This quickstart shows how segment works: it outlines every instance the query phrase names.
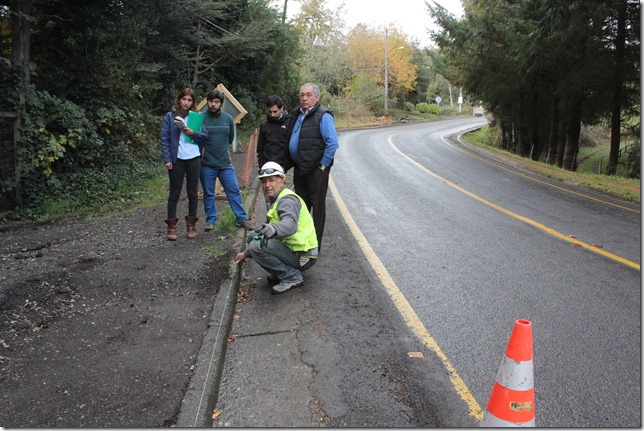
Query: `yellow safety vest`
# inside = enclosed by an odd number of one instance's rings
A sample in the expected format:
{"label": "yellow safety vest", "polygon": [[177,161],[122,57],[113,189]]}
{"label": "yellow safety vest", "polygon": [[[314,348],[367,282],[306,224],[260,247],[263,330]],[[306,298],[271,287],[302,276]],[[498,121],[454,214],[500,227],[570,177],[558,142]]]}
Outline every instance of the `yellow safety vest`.
{"label": "yellow safety vest", "polygon": [[267,213],[270,223],[278,222],[281,220],[278,214],[277,209],[278,203],[282,197],[291,195],[297,197],[301,204],[301,207],[298,219],[298,229],[293,235],[286,237],[280,239],[292,250],[296,252],[308,251],[318,247],[317,237],[312,217],[307,207],[302,198],[289,189],[285,187],[279,194],[277,198]]}

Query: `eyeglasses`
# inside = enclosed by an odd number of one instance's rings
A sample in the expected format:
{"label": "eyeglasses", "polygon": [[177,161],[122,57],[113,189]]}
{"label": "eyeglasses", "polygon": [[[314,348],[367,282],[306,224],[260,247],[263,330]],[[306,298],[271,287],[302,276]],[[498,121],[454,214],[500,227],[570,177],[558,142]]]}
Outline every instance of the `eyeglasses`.
{"label": "eyeglasses", "polygon": [[268,174],[268,175],[276,173],[283,175],[283,172],[279,170],[272,168],[269,168],[265,169],[260,169],[258,172],[259,175],[263,175]]}

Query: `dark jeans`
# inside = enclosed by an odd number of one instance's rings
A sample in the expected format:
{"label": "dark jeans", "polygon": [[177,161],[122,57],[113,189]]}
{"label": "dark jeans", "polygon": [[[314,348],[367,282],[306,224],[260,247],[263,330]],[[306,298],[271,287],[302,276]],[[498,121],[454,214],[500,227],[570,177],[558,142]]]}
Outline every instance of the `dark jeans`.
{"label": "dark jeans", "polygon": [[188,198],[188,215],[192,217],[197,217],[198,201],[198,191],[201,163],[201,158],[197,157],[189,160],[185,160],[177,159],[177,162],[173,165],[173,169],[168,170],[170,185],[170,189],[167,206],[167,213],[168,219],[172,219],[177,218],[177,206],[183,185],[184,175],[186,179],[186,190]]}
{"label": "dark jeans", "polygon": [[304,175],[299,175],[296,169],[293,177],[294,191],[303,199],[312,215],[318,242],[318,250],[321,250],[321,242],[324,230],[326,214],[326,198],[328,186],[330,167],[328,167],[323,171],[317,168],[311,173]]}
{"label": "dark jeans", "polygon": [[298,282],[302,280],[302,276],[301,272],[310,268],[318,259],[312,258],[303,266],[301,266],[300,255],[292,250],[284,243],[279,239],[270,239],[264,244],[259,240],[253,240],[257,234],[252,232],[247,235],[247,248],[250,255],[261,267],[271,274],[277,276],[280,281]]}

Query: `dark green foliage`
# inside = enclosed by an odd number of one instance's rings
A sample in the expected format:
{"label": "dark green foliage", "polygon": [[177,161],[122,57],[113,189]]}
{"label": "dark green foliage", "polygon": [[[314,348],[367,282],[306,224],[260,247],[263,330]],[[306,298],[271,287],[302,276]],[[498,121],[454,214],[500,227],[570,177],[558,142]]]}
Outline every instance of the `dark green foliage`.
{"label": "dark green foliage", "polygon": [[631,107],[640,105],[636,101],[640,91],[639,32],[640,3],[628,0],[538,0],[471,0],[464,3],[466,16],[458,21],[443,8],[435,4],[430,9],[432,16],[438,20],[441,30],[432,34],[441,51],[443,61],[436,63],[440,73],[484,102],[488,111],[493,114],[501,134],[501,147],[537,160],[545,154],[547,160],[567,169],[575,170],[581,124],[594,125],[611,118],[613,122],[613,144],[616,155],[619,148],[621,116],[639,117],[639,112],[632,112]]}
{"label": "dark green foliage", "polygon": [[633,142],[627,145],[624,157],[624,162],[626,169],[626,176],[629,178],[640,178],[641,170],[641,144],[638,140],[637,142]]}
{"label": "dark green foliage", "polygon": [[[151,130],[158,132],[158,119],[141,111],[125,111],[117,106],[106,103],[97,108],[89,105],[87,109],[67,100],[61,99],[46,92],[35,92],[28,100],[28,109],[21,129],[22,133],[22,177],[25,187],[24,191],[29,207],[36,207],[46,198],[66,197],[73,196],[79,189],[93,195],[90,191],[101,184],[91,180],[92,170],[102,174],[107,170],[114,169],[118,171],[124,167],[135,166],[142,161],[149,163],[158,157],[158,145],[156,137],[145,132]],[[80,180],[87,175],[87,181]]]}
{"label": "dark green foliage", "polygon": [[[263,118],[264,99],[271,94],[286,96],[296,94],[300,83],[296,59],[299,54],[299,41],[293,29],[281,23],[281,17],[266,0],[140,0],[133,2],[118,0],[46,0],[32,1],[14,0],[7,6],[0,6],[0,90],[3,95],[0,111],[18,112],[20,96],[18,88],[22,76],[30,76],[31,84],[22,86],[26,103],[18,141],[0,138],[0,154],[15,154],[13,165],[2,163],[0,211],[18,206],[32,211],[46,200],[63,197],[80,205],[110,199],[113,195],[107,190],[110,184],[136,182],[147,175],[142,166],[151,166],[155,175],[161,167],[159,141],[160,117],[170,109],[178,92],[184,87],[194,87],[199,102],[218,83],[223,83],[249,113],[242,121],[241,128],[254,129]],[[11,27],[19,5],[24,8],[30,30],[29,62],[12,62],[12,38],[18,41],[18,33]]]}

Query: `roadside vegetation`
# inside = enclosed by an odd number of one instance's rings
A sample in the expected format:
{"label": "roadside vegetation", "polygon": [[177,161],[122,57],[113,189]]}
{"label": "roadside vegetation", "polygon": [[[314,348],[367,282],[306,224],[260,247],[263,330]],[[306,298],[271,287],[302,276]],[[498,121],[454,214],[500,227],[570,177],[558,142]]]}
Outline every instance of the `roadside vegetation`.
{"label": "roadside vegetation", "polygon": [[[497,131],[488,125],[478,130],[464,135],[465,140],[469,143],[518,164],[527,169],[555,180],[579,185],[592,190],[616,196],[629,201],[640,203],[641,193],[640,178],[628,178],[618,175],[608,176],[599,173],[595,170],[601,165],[597,161],[606,157],[611,144],[600,134],[597,140],[586,141],[586,145],[580,153],[580,157],[584,157],[587,160],[580,164],[577,171],[568,171],[541,161],[537,161],[512,153],[500,148]],[[631,164],[629,155],[626,153],[619,161],[618,172],[626,172]]]}
{"label": "roadside vegetation", "polygon": [[402,122],[429,121],[451,116],[471,116],[475,107],[498,119],[483,138],[509,153],[543,163],[553,177],[559,168],[573,173],[596,172],[605,184],[619,183],[618,177],[639,178],[640,155],[639,84],[640,4],[631,0],[563,1],[465,2],[465,16],[455,17],[433,2],[428,2],[428,20],[433,19],[440,27],[431,35],[437,47],[421,47],[398,26],[345,26],[342,6],[332,10],[321,0],[300,0],[300,13],[289,20],[284,13],[289,1],[251,0],[185,0],[179,8],[172,0],[142,0],[135,2],[94,1],[84,2],[11,0],[0,6],[0,108],[0,217],[28,220],[126,211],[164,201],[168,182],[159,155],[159,132],[161,116],[170,109],[180,88],[193,87],[199,99],[221,82],[248,112],[237,128],[240,151],[264,118],[264,99],[273,93],[283,97],[289,110],[297,106],[298,89],[305,82],[316,82],[322,90],[322,103],[334,110],[337,128],[372,127]]}

